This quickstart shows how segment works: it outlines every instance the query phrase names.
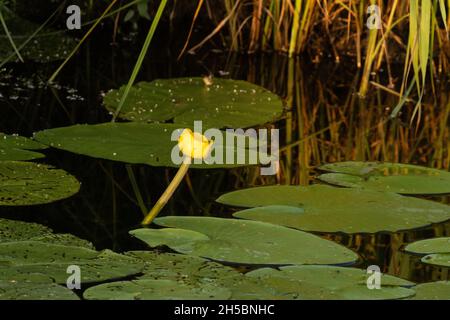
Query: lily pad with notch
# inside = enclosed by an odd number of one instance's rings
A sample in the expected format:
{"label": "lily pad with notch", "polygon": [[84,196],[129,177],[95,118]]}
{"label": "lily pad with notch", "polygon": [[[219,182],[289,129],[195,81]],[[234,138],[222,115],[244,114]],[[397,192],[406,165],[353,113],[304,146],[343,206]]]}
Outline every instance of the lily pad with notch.
{"label": "lily pad with notch", "polygon": [[[450,219],[450,206],[426,200],[401,196],[395,193],[356,189],[339,188],[323,185],[313,185],[308,187],[296,186],[274,186],[253,188],[236,191],[222,195],[217,202],[237,207],[255,208],[235,213],[235,217],[266,222],[306,231],[324,232],[333,233],[342,232],[350,234],[359,233],[395,232],[423,227]],[[276,206],[282,206],[302,208],[304,212],[295,209],[281,210]]]}
{"label": "lily pad with notch", "polygon": [[354,263],[359,257],[350,250],[331,241],[326,240],[311,234],[275,225],[260,222],[206,217],[178,217],[171,216],[154,219],[157,225],[173,228],[171,233],[182,232],[186,237],[188,233],[184,230],[189,230],[192,237],[190,241],[185,238],[181,241],[171,239],[161,236],[162,231],[151,229],[137,229],[129,233],[153,247],[164,244],[176,251],[182,253],[211,259],[217,261],[236,264],[257,265],[321,264],[347,264]]}
{"label": "lily pad with notch", "polygon": [[[172,158],[172,154],[179,156],[178,142],[172,136],[179,136],[184,129],[180,125],[172,124],[118,123],[105,123],[96,125],[78,125],[67,127],[50,129],[39,132],[35,135],[35,139],[49,146],[67,151],[92,157],[134,164],[147,164],[153,166],[178,167]],[[259,151],[252,147],[250,149],[250,144],[253,138],[232,134],[227,135],[223,130],[223,136],[222,141],[216,140],[210,158],[205,159],[204,163],[200,164],[192,163],[193,168],[228,168],[258,164]],[[236,161],[241,154],[245,155],[243,163]],[[241,145],[237,146],[238,137],[243,139]],[[215,156],[218,161],[213,164]],[[230,161],[227,156],[231,156]]]}

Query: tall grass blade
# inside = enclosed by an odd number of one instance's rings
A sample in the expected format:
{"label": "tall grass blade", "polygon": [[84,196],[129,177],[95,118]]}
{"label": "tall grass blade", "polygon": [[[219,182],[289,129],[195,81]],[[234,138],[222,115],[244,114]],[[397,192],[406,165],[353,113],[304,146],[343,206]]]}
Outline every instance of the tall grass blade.
{"label": "tall grass blade", "polygon": [[130,78],[127,84],[123,95],[122,96],[116,111],[113,116],[111,121],[114,122],[119,114],[125,102],[130,90],[134,83],[139,72],[155,32],[158,25],[163,12],[167,3],[167,0],[161,0],[161,1],[148,33],[145,41]]}

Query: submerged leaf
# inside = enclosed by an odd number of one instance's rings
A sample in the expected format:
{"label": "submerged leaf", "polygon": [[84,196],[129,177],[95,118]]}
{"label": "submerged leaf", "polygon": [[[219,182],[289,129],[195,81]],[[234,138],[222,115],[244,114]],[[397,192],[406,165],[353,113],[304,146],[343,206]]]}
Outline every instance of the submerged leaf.
{"label": "submerged leaf", "polygon": [[[37,24],[10,13],[8,11],[4,11],[5,22],[11,33],[12,39],[20,51],[21,56],[26,60],[41,62],[47,62],[64,59],[75,46],[77,44],[75,40],[65,35],[64,31],[57,31],[47,28],[42,29],[38,34],[32,37],[35,32],[41,27]],[[13,50],[3,29],[0,26],[0,62],[12,56],[12,62],[16,58]]]}

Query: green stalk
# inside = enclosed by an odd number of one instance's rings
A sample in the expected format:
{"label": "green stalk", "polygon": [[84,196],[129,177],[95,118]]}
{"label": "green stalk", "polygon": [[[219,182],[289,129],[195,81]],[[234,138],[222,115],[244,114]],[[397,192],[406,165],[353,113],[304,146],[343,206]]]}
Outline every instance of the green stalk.
{"label": "green stalk", "polygon": [[188,171],[190,164],[183,162],[174,178],[169,185],[160,198],[145,218],[142,222],[142,225],[146,226],[151,224],[156,217],[168,202]]}
{"label": "green stalk", "polygon": [[167,0],[161,0],[161,1],[154,19],[152,23],[141,51],[134,68],[131,76],[125,89],[124,93],[121,98],[120,102],[113,116],[112,122],[114,122],[119,114],[134,83],[142,65],[144,59],[147,53],[148,49],[160,20],[165,7],[167,3]]}

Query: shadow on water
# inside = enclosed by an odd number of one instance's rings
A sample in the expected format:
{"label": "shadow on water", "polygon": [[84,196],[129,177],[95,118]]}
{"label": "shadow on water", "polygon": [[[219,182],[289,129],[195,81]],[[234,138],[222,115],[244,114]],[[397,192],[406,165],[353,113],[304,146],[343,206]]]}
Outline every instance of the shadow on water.
{"label": "shadow on water", "polygon": [[[308,58],[290,59],[284,56],[267,54],[252,56],[205,51],[197,55],[188,55],[179,61],[167,50],[156,49],[157,44],[142,69],[138,80],[150,81],[157,78],[188,76],[201,76],[207,74],[245,80],[262,85],[285,98],[286,116],[275,125],[282,131],[282,153],[280,174],[270,177],[260,177],[256,168],[198,171],[192,170],[163,213],[181,215],[230,216],[230,210],[213,202],[223,192],[260,184],[309,184],[317,173],[316,168],[320,163],[347,160],[378,160],[413,163],[449,169],[447,145],[450,98],[448,83],[443,81],[438,103],[425,99],[423,112],[426,116],[418,123],[409,123],[413,109],[407,105],[398,120],[389,120],[389,115],[398,100],[396,96],[379,89],[364,99],[355,94],[355,86],[359,76],[350,60],[336,64],[329,59],[312,61]],[[0,70],[0,131],[28,136],[39,130],[81,123],[97,123],[109,121],[111,117],[101,105],[101,94],[126,82],[139,50],[134,41],[126,41],[112,46],[100,33],[95,41],[91,41],[63,71],[58,84],[49,87],[44,83],[59,63],[21,65],[12,63]],[[59,232],[71,233],[91,241],[99,248],[112,248],[116,250],[136,249],[143,245],[129,237],[128,231],[138,226],[142,216],[125,168],[123,164],[76,155],[63,151],[50,149],[45,152],[47,156],[43,161],[64,169],[73,174],[82,182],[81,192],[72,198],[57,203],[29,208],[0,208],[2,217],[42,223]],[[362,258],[361,266],[378,264],[384,272],[421,282],[449,278],[449,271],[420,264],[420,258],[401,252],[403,244],[425,238],[450,235],[450,223],[446,222],[419,230],[392,234],[360,235],[321,235],[343,244],[359,253]],[[156,201],[174,174],[174,169],[134,165],[133,171],[147,207]],[[382,73],[372,76],[378,81],[388,76]],[[448,198],[434,199],[450,203]]]}

